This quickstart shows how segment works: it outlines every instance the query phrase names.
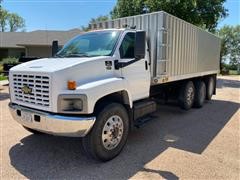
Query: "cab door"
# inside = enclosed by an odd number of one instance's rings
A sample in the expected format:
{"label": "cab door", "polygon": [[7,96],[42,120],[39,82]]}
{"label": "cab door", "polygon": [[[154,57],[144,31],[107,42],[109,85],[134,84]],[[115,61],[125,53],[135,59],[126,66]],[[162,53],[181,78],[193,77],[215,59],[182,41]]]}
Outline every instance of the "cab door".
{"label": "cab door", "polygon": [[122,77],[126,79],[128,84],[128,86],[132,94],[133,101],[149,97],[150,83],[150,69],[148,59],[144,58],[137,60],[135,58],[134,50],[135,42],[135,38],[136,32],[126,32],[123,35],[122,41],[119,47],[119,55],[120,57],[119,62],[126,63],[131,61],[134,63],[128,63],[130,64],[122,68],[121,69],[121,73]]}

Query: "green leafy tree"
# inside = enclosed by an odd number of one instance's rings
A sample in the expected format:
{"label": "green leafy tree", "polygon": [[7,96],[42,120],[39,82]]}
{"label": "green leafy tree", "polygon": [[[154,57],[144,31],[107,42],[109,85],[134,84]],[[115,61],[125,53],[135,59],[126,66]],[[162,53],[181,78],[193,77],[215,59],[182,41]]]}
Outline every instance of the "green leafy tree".
{"label": "green leafy tree", "polygon": [[24,19],[17,14],[15,13],[11,13],[8,15],[8,19],[9,27],[10,32],[15,32],[20,29],[23,29],[25,27],[25,23]]}
{"label": "green leafy tree", "polygon": [[118,0],[116,5],[113,9],[110,14],[111,14],[112,19],[123,17],[131,16],[145,13],[146,11],[145,5],[146,1],[147,0]]}
{"label": "green leafy tree", "polygon": [[105,15],[101,15],[96,18],[92,18],[90,21],[90,23],[100,22],[101,21],[105,21],[109,20],[109,16]]}
{"label": "green leafy tree", "polygon": [[117,18],[141,14],[148,12],[153,12],[162,10],[174,15],[191,23],[206,29],[212,32],[214,32],[217,26],[219,20],[227,16],[227,11],[223,5],[226,0],[118,0],[116,5],[111,13],[111,18]]}
{"label": "green leafy tree", "polygon": [[[109,16],[107,15],[101,15],[96,18],[92,18],[89,22],[89,24],[96,23],[96,22],[100,22],[109,20]],[[89,29],[88,25],[86,28],[86,26],[82,26],[81,29],[81,30],[86,31],[90,30]]]}
{"label": "green leafy tree", "polygon": [[0,0],[0,31],[4,32],[5,31],[7,30],[7,25],[9,25],[9,30],[12,32],[16,31],[25,27],[25,23],[24,19],[17,14],[15,13],[11,13],[4,9],[1,4],[3,1],[4,0]]}
{"label": "green leafy tree", "polygon": [[3,15],[1,14],[2,12],[1,13],[2,7],[2,5],[1,4],[3,0],[0,0],[0,17]]}
{"label": "green leafy tree", "polygon": [[232,69],[236,70],[240,65],[240,25],[236,25],[238,26],[225,26],[221,28],[218,32],[219,36],[222,38],[221,51],[221,64],[229,64],[229,68]]}
{"label": "green leafy tree", "polygon": [[4,32],[6,29],[7,21],[9,14],[10,13],[6,10],[0,7],[0,27],[2,32]]}

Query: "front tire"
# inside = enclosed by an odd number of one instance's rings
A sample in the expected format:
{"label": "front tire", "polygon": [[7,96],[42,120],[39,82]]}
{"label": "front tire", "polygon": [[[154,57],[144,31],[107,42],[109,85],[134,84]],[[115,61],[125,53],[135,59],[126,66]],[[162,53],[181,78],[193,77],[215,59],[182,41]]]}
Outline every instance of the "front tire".
{"label": "front tire", "polygon": [[107,105],[98,113],[96,122],[95,122],[94,126],[87,136],[83,138],[83,147],[87,154],[96,159],[103,161],[107,161],[112,159],[118,155],[121,151],[126,143],[129,130],[129,118],[126,109],[120,104],[114,103],[110,103],[112,104]]}

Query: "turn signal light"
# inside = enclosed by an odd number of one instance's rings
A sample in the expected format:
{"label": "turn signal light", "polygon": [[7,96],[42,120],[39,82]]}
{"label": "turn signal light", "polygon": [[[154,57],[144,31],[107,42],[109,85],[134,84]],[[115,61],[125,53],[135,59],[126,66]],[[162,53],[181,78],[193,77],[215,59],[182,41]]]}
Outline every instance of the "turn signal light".
{"label": "turn signal light", "polygon": [[75,90],[76,88],[76,81],[68,81],[68,89],[71,90]]}

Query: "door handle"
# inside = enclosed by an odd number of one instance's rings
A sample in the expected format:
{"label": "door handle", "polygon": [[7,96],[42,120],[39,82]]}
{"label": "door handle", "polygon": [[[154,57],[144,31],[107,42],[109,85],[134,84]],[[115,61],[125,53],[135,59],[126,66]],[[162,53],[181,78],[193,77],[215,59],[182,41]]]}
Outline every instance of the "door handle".
{"label": "door handle", "polygon": [[145,70],[148,70],[148,63],[149,62],[145,61]]}

